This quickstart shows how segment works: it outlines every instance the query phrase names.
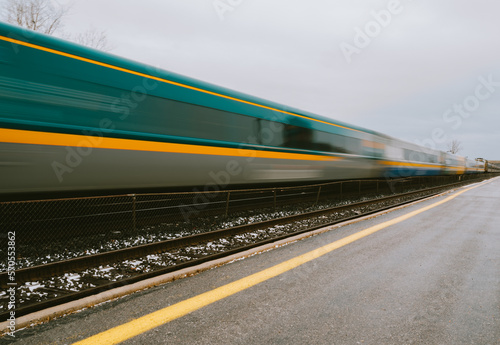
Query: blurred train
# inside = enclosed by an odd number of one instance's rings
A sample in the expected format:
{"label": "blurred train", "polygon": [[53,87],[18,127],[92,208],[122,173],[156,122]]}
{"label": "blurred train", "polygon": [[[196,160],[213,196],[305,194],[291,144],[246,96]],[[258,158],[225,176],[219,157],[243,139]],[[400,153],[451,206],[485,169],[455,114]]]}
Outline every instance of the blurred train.
{"label": "blurred train", "polygon": [[208,190],[222,189],[232,185],[336,180],[347,179],[475,173],[499,170],[485,161],[469,161],[464,158],[401,141],[373,131],[350,125],[168,72],[41,34],[0,23],[0,195],[41,192],[45,193],[89,191],[99,192],[125,190],[132,192],[138,190],[201,186]]}

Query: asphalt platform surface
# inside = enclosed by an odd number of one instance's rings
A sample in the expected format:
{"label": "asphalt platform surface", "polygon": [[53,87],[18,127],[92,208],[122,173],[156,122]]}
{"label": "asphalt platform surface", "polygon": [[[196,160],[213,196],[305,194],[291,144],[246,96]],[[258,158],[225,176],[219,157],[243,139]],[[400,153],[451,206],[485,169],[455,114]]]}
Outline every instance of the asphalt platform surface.
{"label": "asphalt platform surface", "polygon": [[[0,342],[27,344],[70,344],[122,325],[122,330],[138,330],[137,334],[125,340],[123,344],[423,344],[500,344],[500,177],[466,191],[452,199],[446,199],[462,190],[428,200],[373,218],[345,226],[189,277],[140,292],[37,326],[15,332],[15,338],[4,336]],[[130,322],[188,299],[241,280],[237,290],[225,297],[218,297],[202,306],[196,305],[182,316],[170,320],[164,314],[158,326],[147,331],[149,319],[143,317],[138,324]],[[251,275],[323,247],[379,224],[389,224],[380,230],[332,250],[256,284],[245,285]],[[400,218],[431,205],[435,206],[404,220]],[[104,343],[104,338],[95,338],[88,343]],[[107,338],[115,342],[123,339],[111,334]]]}

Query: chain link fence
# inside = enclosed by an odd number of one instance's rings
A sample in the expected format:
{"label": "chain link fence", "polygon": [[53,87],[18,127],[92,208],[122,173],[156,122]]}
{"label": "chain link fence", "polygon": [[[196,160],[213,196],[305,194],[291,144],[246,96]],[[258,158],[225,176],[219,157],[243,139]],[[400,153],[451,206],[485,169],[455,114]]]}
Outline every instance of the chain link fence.
{"label": "chain link fence", "polygon": [[[0,257],[6,257],[8,233],[15,232],[17,268],[40,264],[172,238],[216,229],[224,219],[235,218],[244,213],[275,212],[288,207],[304,208],[328,201],[334,203],[349,202],[462,181],[489,178],[493,174],[466,175],[370,180],[342,181],[306,186],[276,188],[182,193],[142,194],[29,201],[0,202]],[[0,262],[0,272],[6,272],[6,259]]]}

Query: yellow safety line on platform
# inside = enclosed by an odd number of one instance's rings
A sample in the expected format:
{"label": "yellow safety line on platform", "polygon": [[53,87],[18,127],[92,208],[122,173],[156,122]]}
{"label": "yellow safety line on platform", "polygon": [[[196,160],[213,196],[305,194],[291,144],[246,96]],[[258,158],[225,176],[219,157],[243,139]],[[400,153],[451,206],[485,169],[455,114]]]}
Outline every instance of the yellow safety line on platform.
{"label": "yellow safety line on platform", "polygon": [[393,225],[397,224],[445,203],[470,190],[479,186],[475,186],[466,189],[433,204],[399,217],[371,227],[299,256],[264,270],[218,288],[180,302],[139,318],[75,343],[76,345],[97,344],[116,344],[141,334],[218,301],[256,285],[277,276],[353,242]]}

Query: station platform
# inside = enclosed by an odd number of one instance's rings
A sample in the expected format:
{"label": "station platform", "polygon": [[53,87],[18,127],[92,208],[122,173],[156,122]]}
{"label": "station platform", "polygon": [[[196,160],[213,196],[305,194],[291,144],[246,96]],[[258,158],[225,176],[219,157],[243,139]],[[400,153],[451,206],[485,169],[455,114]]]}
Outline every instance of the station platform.
{"label": "station platform", "polygon": [[15,338],[3,340],[28,344],[281,344],[500,344],[500,178],[495,178],[360,221],[332,227],[329,231],[179,280],[140,292],[36,326],[15,332]]}

